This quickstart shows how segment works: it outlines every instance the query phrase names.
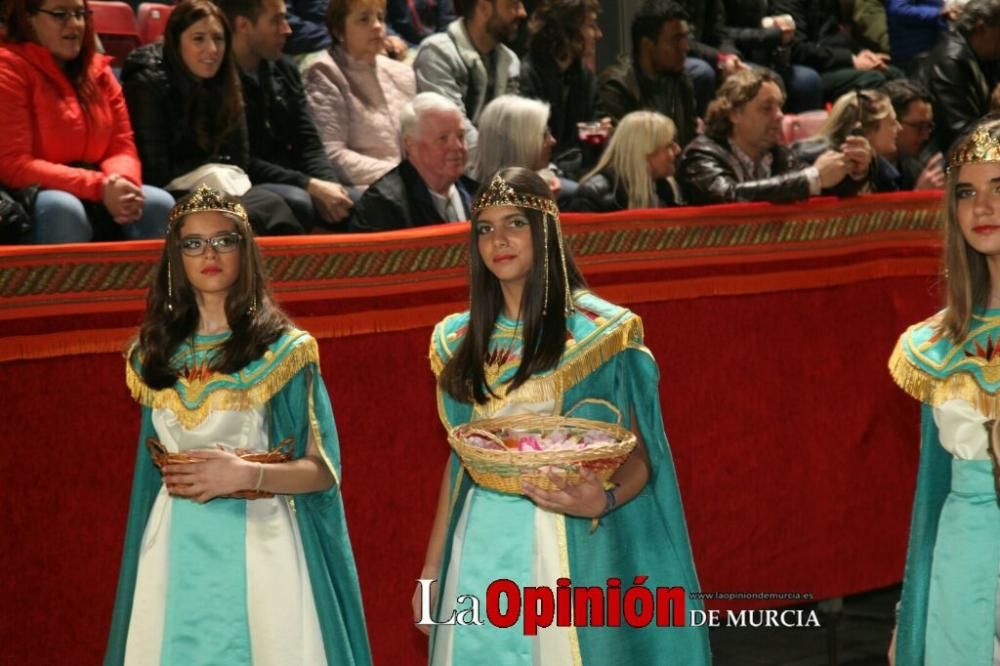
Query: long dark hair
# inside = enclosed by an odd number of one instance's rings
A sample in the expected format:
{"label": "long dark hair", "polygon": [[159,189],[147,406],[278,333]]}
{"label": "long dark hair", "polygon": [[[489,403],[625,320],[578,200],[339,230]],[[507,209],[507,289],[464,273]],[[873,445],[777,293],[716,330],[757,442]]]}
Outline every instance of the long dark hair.
{"label": "long dark hair", "polygon": [[[239,130],[243,122],[243,102],[241,85],[232,50],[232,34],[227,18],[220,8],[208,0],[184,0],[173,9],[165,29],[163,52],[168,75],[173,86],[178,88],[184,101],[184,113],[187,125],[193,129],[198,146],[209,155],[216,155],[231,133]],[[209,17],[216,19],[222,27],[225,38],[225,49],[219,69],[211,79],[201,80],[193,75],[183,61],[181,53],[181,35],[194,23]]]}
{"label": "long dark hair", "polygon": [[[153,283],[148,294],[146,313],[138,336],[138,350],[144,382],[151,388],[162,389],[175,385],[180,368],[171,366],[171,360],[181,343],[194,335],[200,319],[194,293],[186,276],[180,246],[181,232],[186,218],[180,218],[170,225]],[[265,350],[290,326],[289,320],[273,301],[259,251],[249,225],[231,215],[235,223],[235,230],[241,236],[239,277],[227,295],[225,308],[231,334],[211,360],[211,369],[224,374],[235,373],[264,354]],[[168,274],[172,279],[172,298],[168,289]],[[182,205],[195,194],[190,194],[176,204]],[[236,201],[226,195],[227,200]]]}
{"label": "long dark hair", "polygon": [[[89,15],[86,19],[80,52],[74,60],[67,63],[63,70],[72,85],[85,112],[90,113],[90,103],[98,93],[92,74],[91,67],[96,50],[96,44],[93,17]],[[38,14],[44,0],[7,0],[4,9],[0,14],[7,29],[6,41],[13,43],[36,42],[36,36],[28,17]],[[88,1],[84,0],[84,9],[89,9]]]}
{"label": "long dark hair", "polygon": [[[524,341],[521,362],[510,383],[508,390],[513,390],[525,383],[532,375],[556,367],[563,353],[566,337],[566,297],[564,291],[564,275],[557,239],[556,221],[550,215],[524,207],[521,212],[529,219],[534,253],[534,263],[523,290],[520,308],[524,331]],[[456,352],[444,368],[439,379],[439,386],[458,401],[484,403],[495,393],[486,384],[484,371],[491,335],[504,304],[500,282],[486,266],[479,252],[476,228],[477,218],[474,214],[471,224],[469,249],[470,261],[470,319],[467,331]],[[518,167],[502,168],[497,174],[519,193],[552,199],[552,194],[547,184],[533,171]],[[576,265],[567,246],[565,250],[566,270],[571,290],[585,288],[586,284]],[[543,315],[545,275],[545,263],[542,250],[545,246],[545,231],[543,225],[548,225],[548,304]],[[488,187],[492,177],[480,189],[476,198]]]}
{"label": "long dark hair", "polygon": [[584,46],[582,27],[591,13],[600,13],[601,9],[598,0],[545,0],[534,11],[528,23],[528,49],[533,59],[537,62],[552,58],[560,58],[569,56],[572,62],[578,61],[583,54]]}

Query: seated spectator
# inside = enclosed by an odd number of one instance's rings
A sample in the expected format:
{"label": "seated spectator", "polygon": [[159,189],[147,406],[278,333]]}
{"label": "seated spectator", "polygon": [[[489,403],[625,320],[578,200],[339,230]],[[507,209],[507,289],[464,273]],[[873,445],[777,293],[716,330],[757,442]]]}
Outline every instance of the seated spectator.
{"label": "seated spectator", "polygon": [[675,159],[681,150],[675,141],[676,130],[672,121],[660,113],[648,111],[636,111],[626,115],[621,121],[596,167],[582,178],[569,209],[584,212],[608,212],[629,209],[652,208],[676,205],[679,201],[669,180],[675,173]]}
{"label": "seated spectator", "polygon": [[595,121],[597,83],[595,74],[584,64],[584,59],[594,55],[597,41],[603,36],[597,22],[600,7],[597,0],[544,0],[533,13],[529,26],[528,53],[522,61],[520,83],[521,95],[547,102],[550,110],[548,122],[550,130],[556,141],[553,161],[570,179],[576,179],[596,158],[593,152],[580,144],[577,123]]}
{"label": "seated spectator", "polygon": [[863,190],[877,192],[896,191],[900,189],[900,173],[884,156],[896,153],[895,142],[900,127],[890,100],[885,94],[875,91],[858,91],[844,94],[834,104],[829,115],[814,137],[798,142],[792,146],[793,153],[805,164],[813,164],[819,156],[830,151],[844,151],[848,139],[853,135],[864,136],[872,155]]}
{"label": "seated spectator", "polygon": [[241,76],[250,149],[250,180],[282,196],[304,228],[310,229],[317,223],[335,224],[348,216],[352,202],[346,190],[336,182],[337,175],[325,152],[308,105],[298,68],[282,57],[282,49],[290,30],[285,17],[284,0],[219,0],[218,4],[226,14],[233,36],[233,51]]}
{"label": "seated spectator", "polygon": [[672,119],[678,130],[678,142],[682,147],[695,136],[697,117],[692,83],[684,69],[685,56],[688,50],[689,30],[688,15],[681,6],[671,0],[646,0],[635,15],[631,23],[632,55],[621,55],[617,63],[604,70],[600,76],[597,113],[599,117],[608,116],[616,121],[631,111],[643,109],[658,111]]}
{"label": "seated spectator", "polygon": [[933,138],[938,149],[946,151],[957,137],[975,121],[988,112],[993,85],[991,76],[1000,56],[1000,3],[995,0],[970,0],[962,8],[952,28],[942,34],[937,43],[920,66],[918,76],[928,89],[934,101],[935,130]]}
{"label": "seated spectator", "polygon": [[6,0],[7,40],[0,45],[0,186],[14,190],[35,186],[40,188],[32,211],[34,228],[26,242],[41,243],[87,242],[94,238],[163,238],[173,199],[165,191],[142,184],[140,164],[122,91],[110,67],[110,58],[96,54],[92,13],[82,0]]}
{"label": "seated spectator", "polygon": [[448,25],[456,19],[453,0],[388,0],[386,8],[386,18],[389,28],[410,45],[415,46],[420,44],[426,37],[436,33],[445,31]]}
{"label": "seated spectator", "polygon": [[[562,187],[561,181],[548,170],[555,141],[548,127],[549,107],[546,103],[514,95],[504,95],[493,100],[486,107],[480,117],[478,127],[480,139],[480,148],[474,161],[471,176],[478,183],[487,182],[492,175],[506,167],[523,167],[537,172],[547,181],[555,196],[559,197]],[[576,191],[576,181],[565,181],[566,189]]]}
{"label": "seated spectator", "polygon": [[747,67],[741,58],[726,28],[726,15],[723,0],[677,0],[687,12],[692,31],[689,42],[690,51],[685,61],[684,67],[693,84],[698,115],[703,116],[708,105],[714,96],[718,84],[731,74]]}
{"label": "seated spectator", "polygon": [[384,34],[384,0],[330,0],[328,17],[333,46],[307,65],[303,78],[308,99],[328,158],[342,171],[348,184],[366,187],[398,164],[401,159],[399,141],[399,114],[402,108],[417,92],[413,69],[379,54]]}
{"label": "seated spectator", "polygon": [[[226,20],[220,9],[206,0],[184,0],[173,9],[164,31],[164,42],[140,47],[129,54],[122,71],[124,92],[145,177],[149,183],[168,189],[178,199],[210,175],[209,170],[223,173],[218,178],[236,178],[249,167],[249,150],[238,76],[231,50],[231,37]],[[302,234],[304,230],[280,196],[255,186],[246,191],[235,183],[230,193],[239,197],[246,208],[255,233],[269,235]],[[212,186],[224,186],[213,181]]]}
{"label": "seated spectator", "polygon": [[461,109],[465,118],[465,141],[470,159],[475,156],[478,133],[474,126],[487,103],[502,94],[516,94],[519,90],[520,61],[515,53],[505,45],[516,37],[519,26],[527,16],[521,0],[466,0],[462,17],[451,23],[446,32],[430,36],[421,43],[413,64],[416,75],[418,91],[439,93],[449,99]]}
{"label": "seated spectator", "polygon": [[743,0],[724,0],[721,8],[724,13],[725,30],[732,42],[748,63],[769,68],[780,77],[787,93],[786,109],[795,113],[823,108],[823,92],[820,76],[815,69],[791,62],[791,43],[795,35],[795,25],[790,16],[770,16],[768,10],[767,3],[748,3]]}
{"label": "seated spectator", "polygon": [[877,88],[886,81],[904,75],[901,71],[889,65],[889,54],[873,51],[858,33],[851,14],[845,14],[848,5],[837,0],[771,0],[769,13],[777,15],[789,14],[795,22],[795,35],[791,44],[791,63],[813,68],[820,73],[825,100],[833,100],[852,90]]}
{"label": "seated spectator", "polygon": [[359,201],[350,222],[349,231],[385,231],[467,220],[470,216],[471,194],[476,188],[476,184],[462,177],[468,157],[464,139],[464,117],[460,108],[448,99],[436,93],[419,93],[401,112],[401,128],[404,159],[399,165],[370,186]]}
{"label": "seated spectator", "polygon": [[709,108],[706,119],[706,133],[693,141],[682,153],[678,179],[687,202],[696,205],[749,201],[788,202],[802,200],[822,192],[842,194],[856,192],[859,187],[852,175],[862,179],[868,170],[871,154],[866,141],[859,137],[850,137],[843,152],[828,151],[819,156],[813,166],[802,165],[787,147],[780,145],[783,93],[774,75],[765,71],[742,71],[733,75],[723,84]]}
{"label": "seated spectator", "polygon": [[[283,51],[286,55],[297,57],[304,65],[308,65],[312,57],[330,48],[332,44],[331,36],[327,28],[326,16],[328,7],[328,0],[289,0],[286,9],[286,19],[292,31],[288,38]],[[388,56],[397,60],[402,60],[406,57],[408,50],[407,42],[390,28],[383,40],[382,47]]]}
{"label": "seated spectator", "polygon": [[929,145],[934,126],[932,101],[929,92],[918,82],[908,79],[897,79],[884,85],[880,91],[889,96],[900,125],[894,153],[885,157],[900,173],[900,189],[907,190],[939,189],[944,187],[943,154]]}
{"label": "seated spectator", "polygon": [[943,0],[886,0],[885,7],[892,62],[910,75],[915,73],[920,58],[932,49],[941,35],[948,27],[947,19],[944,13]]}

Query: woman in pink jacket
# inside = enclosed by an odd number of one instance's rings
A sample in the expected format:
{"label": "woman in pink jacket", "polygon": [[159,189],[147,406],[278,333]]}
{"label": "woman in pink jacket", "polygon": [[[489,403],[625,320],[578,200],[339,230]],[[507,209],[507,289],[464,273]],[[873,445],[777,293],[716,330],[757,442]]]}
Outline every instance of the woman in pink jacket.
{"label": "woman in pink jacket", "polygon": [[165,191],[142,185],[140,165],[122,92],[105,56],[96,54],[92,13],[85,0],[9,0],[6,11],[7,41],[0,45],[0,186],[13,190],[35,185],[41,188],[33,209],[34,229],[28,242],[45,243],[85,242],[97,237],[163,238],[173,198]]}

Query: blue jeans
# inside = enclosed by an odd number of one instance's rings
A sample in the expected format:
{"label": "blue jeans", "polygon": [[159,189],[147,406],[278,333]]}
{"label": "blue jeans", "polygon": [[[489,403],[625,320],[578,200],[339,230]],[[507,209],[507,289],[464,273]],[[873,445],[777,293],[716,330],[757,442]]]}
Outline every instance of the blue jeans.
{"label": "blue jeans", "polygon": [[[60,190],[41,190],[38,195],[33,210],[34,226],[31,242],[38,244],[80,243],[92,240],[94,231],[83,204],[76,196]],[[144,200],[142,216],[138,221],[120,227],[128,240],[165,238],[168,214],[174,203],[173,197],[162,189],[144,185],[142,189]]]}
{"label": "blue jeans", "polygon": [[695,57],[686,57],[683,67],[693,83],[697,115],[704,117],[707,106],[714,96],[716,87],[716,73],[714,67],[705,61]]}
{"label": "blue jeans", "polygon": [[782,72],[787,96],[785,108],[790,113],[800,113],[806,111],[823,109],[823,96],[822,79],[817,71],[808,67],[797,65],[792,65],[789,71]]}
{"label": "blue jeans", "polygon": [[316,224],[317,218],[316,210],[311,196],[305,189],[292,185],[272,183],[255,184],[256,188],[274,193],[281,197],[293,213],[301,228],[297,230],[286,228],[270,232],[279,235],[301,234],[308,231]]}

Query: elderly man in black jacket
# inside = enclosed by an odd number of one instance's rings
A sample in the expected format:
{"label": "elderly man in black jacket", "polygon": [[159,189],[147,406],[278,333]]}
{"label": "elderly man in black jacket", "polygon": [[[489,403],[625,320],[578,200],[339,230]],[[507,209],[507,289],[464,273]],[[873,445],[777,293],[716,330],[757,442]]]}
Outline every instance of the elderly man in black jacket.
{"label": "elderly man in black jacket", "polygon": [[400,113],[402,142],[405,159],[395,168],[370,185],[358,203],[350,220],[349,230],[357,232],[389,231],[470,219],[472,194],[477,184],[463,176],[467,155],[464,133],[464,115],[458,106],[442,95],[432,92],[419,93]]}
{"label": "elderly man in black jacket", "polygon": [[298,69],[281,54],[291,30],[287,21],[285,0],[215,0],[226,14],[232,30],[232,48],[241,73],[250,150],[249,176],[253,183],[263,183],[284,198],[302,224],[308,229],[316,222],[336,223],[346,218],[352,205],[348,192],[338,183],[335,169],[326,155],[307,102]]}
{"label": "elderly man in black jacket", "polygon": [[828,151],[820,155],[813,166],[801,165],[788,148],[778,144],[781,128],[783,93],[774,75],[766,71],[748,70],[731,75],[722,86],[708,110],[706,134],[698,137],[683,151],[678,176],[687,203],[698,205],[748,201],[792,202],[822,193],[849,194],[857,191],[854,177],[861,180],[867,173],[872,153],[863,137],[851,137],[840,151]]}
{"label": "elderly man in black jacket", "polygon": [[943,34],[919,69],[919,78],[925,83],[933,98],[935,128],[934,139],[938,149],[946,151],[954,140],[973,122],[990,111],[990,94],[996,82],[993,76],[994,64],[1000,57],[1000,0],[968,0],[952,28]]}

